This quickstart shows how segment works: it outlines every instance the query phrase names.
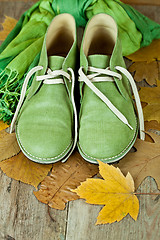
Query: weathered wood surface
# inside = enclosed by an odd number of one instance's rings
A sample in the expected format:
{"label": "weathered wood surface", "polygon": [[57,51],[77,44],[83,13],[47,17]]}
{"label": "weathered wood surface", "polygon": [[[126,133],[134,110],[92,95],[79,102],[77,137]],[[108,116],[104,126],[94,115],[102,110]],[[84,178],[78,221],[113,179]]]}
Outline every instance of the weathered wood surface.
{"label": "weathered wood surface", "polygon": [[[160,0],[151,0],[153,1],[149,0],[122,0],[122,2],[129,4],[144,5],[150,5],[154,6],[152,5],[158,5],[159,7],[160,3]],[[34,3],[32,2],[36,2],[39,0],[33,0],[29,1],[27,0],[23,0],[23,2],[29,2]],[[21,2],[21,0],[10,0],[10,2]],[[8,0],[1,0],[0,2],[8,2]]]}
{"label": "weathered wood surface", "polygon": [[[8,178],[3,172],[0,172],[0,240],[80,240],[136,240],[160,240],[160,197],[152,196],[140,196],[140,211],[137,222],[133,221],[129,215],[119,223],[115,223],[110,225],[95,226],[96,218],[101,207],[102,206],[94,206],[86,204],[83,200],[74,201],[69,203],[64,211],[60,211],[48,208],[45,204],[40,203],[33,194],[33,187]],[[19,19],[20,15],[34,3],[32,2],[12,1],[0,0],[0,23],[4,19],[4,15],[7,15]],[[160,23],[160,7],[150,6],[136,6],[137,9],[146,15]],[[153,179],[148,177],[142,184],[138,190],[142,192],[158,192],[157,187]]]}
{"label": "weathered wood surface", "polygon": [[122,2],[129,4],[145,5],[156,5],[160,6],[160,0],[151,0],[153,1],[149,0],[122,0]]}
{"label": "weathered wood surface", "polygon": [[61,211],[50,209],[48,213],[48,207],[37,200],[33,194],[34,187],[24,184],[12,179],[8,178],[5,174],[1,172],[0,177],[0,240],[31,240],[61,240],[65,239],[65,235],[67,219],[67,213],[68,209]]}
{"label": "weathered wood surface", "polygon": [[[160,240],[160,201],[159,197],[154,196],[141,196],[137,198],[139,198],[140,202],[140,212],[138,218],[136,222],[128,216],[120,222],[118,223],[97,226],[94,225],[96,221],[96,217],[98,213],[102,207],[98,206],[87,205],[83,200],[74,201],[69,203],[68,220],[67,229],[66,240],[99,240],[103,239],[108,240]],[[146,178],[145,180],[139,189],[139,191],[144,192],[157,191],[157,186],[152,178]]]}

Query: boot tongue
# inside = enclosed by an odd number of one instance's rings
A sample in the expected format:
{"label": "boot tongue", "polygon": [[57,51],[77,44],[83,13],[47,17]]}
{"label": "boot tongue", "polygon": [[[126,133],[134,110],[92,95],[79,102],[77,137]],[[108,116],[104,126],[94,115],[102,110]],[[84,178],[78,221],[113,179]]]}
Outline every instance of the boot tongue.
{"label": "boot tongue", "polygon": [[63,63],[65,59],[65,58],[60,56],[49,56],[48,59],[48,66],[52,71],[57,70],[63,69],[62,68]]}
{"label": "boot tongue", "polygon": [[104,69],[108,67],[110,62],[110,56],[104,55],[97,55],[99,54],[95,55],[97,54],[88,56],[88,65],[93,67],[100,68]]}

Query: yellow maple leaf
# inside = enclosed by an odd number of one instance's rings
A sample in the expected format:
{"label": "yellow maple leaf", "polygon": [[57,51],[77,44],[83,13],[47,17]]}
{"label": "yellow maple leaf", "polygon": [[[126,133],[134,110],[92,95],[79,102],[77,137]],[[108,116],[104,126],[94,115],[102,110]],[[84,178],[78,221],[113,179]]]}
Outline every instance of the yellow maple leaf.
{"label": "yellow maple leaf", "polygon": [[154,40],[149,46],[145,47],[144,47],[140,49],[134,53],[126,57],[129,59],[133,61],[134,62],[139,62],[144,61],[148,62],[148,63],[156,60],[160,60],[160,39],[156,40]]}
{"label": "yellow maple leaf", "polygon": [[8,35],[15,26],[17,22],[17,20],[11,17],[5,16],[5,21],[2,23],[1,24],[3,27],[3,29],[0,33],[0,41],[4,41]]}
{"label": "yellow maple leaf", "polygon": [[19,153],[19,154],[9,159],[0,162],[0,167],[1,169],[7,176],[12,178],[16,180],[20,180],[22,182],[32,185],[36,188],[42,180],[46,177],[52,166],[52,164],[47,165],[45,164],[39,164],[31,161],[27,158],[24,156],[22,152]]}
{"label": "yellow maple leaf", "polygon": [[139,93],[141,101],[147,103],[147,104],[143,109],[144,116],[144,120],[147,121],[156,120],[159,124],[160,122],[160,81],[157,81],[157,87],[150,88],[148,87],[141,87],[141,91],[140,89]]}
{"label": "yellow maple leaf", "polygon": [[101,224],[112,223],[116,221],[118,222],[124,218],[128,213],[135,220],[137,220],[139,209],[139,202],[137,198],[134,193],[135,188],[134,187],[134,182],[132,177],[129,172],[126,177],[122,173],[119,168],[116,168],[111,165],[106,164],[102,162],[98,161],[99,165],[100,173],[104,180],[100,179],[88,179],[80,185],[77,189],[73,190],[75,192],[82,198],[86,199],[86,203],[94,204],[105,205],[98,215],[96,224]]}

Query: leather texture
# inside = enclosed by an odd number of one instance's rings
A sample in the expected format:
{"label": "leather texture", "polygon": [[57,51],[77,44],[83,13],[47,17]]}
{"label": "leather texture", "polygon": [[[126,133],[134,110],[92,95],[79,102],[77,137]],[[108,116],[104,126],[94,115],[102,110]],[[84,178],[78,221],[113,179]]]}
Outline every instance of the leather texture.
{"label": "leather texture", "polygon": [[[124,75],[121,81],[115,78],[114,77],[114,82],[98,82],[94,84],[112,103],[123,115],[127,117],[128,121],[133,128],[132,130],[115,116],[115,115],[106,105],[88,86],[83,83],[80,83],[81,100],[81,104],[79,122],[79,134],[78,147],[79,151],[83,158],[90,162],[95,163],[99,160],[108,163],[114,162],[120,159],[130,150],[134,143],[136,139],[138,130],[138,123],[132,98],[129,83],[126,77]],[[108,56],[101,54],[94,54],[89,56],[85,56],[83,49],[84,49],[84,41],[86,29],[84,35],[82,42],[81,49],[81,65],[84,69],[86,73],[88,66],[99,68],[104,68],[110,67],[111,70],[117,72],[114,67],[117,66],[125,67],[124,61],[122,56],[120,40],[119,41],[118,35],[112,54]],[[89,22],[86,28],[90,28],[90,22]],[[108,15],[106,15],[106,22],[108,18]]]}
{"label": "leather texture", "polygon": [[71,88],[71,84],[68,80],[64,78],[65,84],[55,84],[51,85],[45,84],[36,81],[36,76],[44,75],[48,67],[52,70],[58,70],[62,69],[66,71],[69,67],[73,69],[75,68],[76,58],[76,29],[75,31],[75,39],[67,56],[66,57],[58,56],[47,56],[46,41],[47,32],[45,37],[42,49],[41,54],[39,65],[44,67],[43,69],[37,73],[33,80],[31,88],[29,93],[22,107],[19,115],[17,120],[16,129],[16,134],[18,142],[23,152],[27,157],[33,161],[40,163],[53,163],[58,161],[64,158],[70,150],[73,144],[74,131],[73,108],[71,102],[70,94]]}

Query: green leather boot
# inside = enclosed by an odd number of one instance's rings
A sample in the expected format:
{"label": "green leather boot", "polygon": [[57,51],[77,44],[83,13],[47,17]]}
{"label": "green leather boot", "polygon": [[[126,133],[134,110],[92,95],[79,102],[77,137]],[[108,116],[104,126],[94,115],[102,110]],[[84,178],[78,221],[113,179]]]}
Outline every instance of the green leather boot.
{"label": "green leather boot", "polygon": [[[30,160],[40,163],[53,163],[60,160],[65,161],[73,151],[75,147],[77,139],[77,116],[74,99],[74,71],[76,60],[76,27],[74,19],[70,14],[60,14],[54,18],[49,27],[45,36],[40,58],[39,65],[30,71],[26,77],[22,90],[20,100],[11,125],[10,132],[12,132],[16,121],[16,128],[15,126],[17,140],[22,151]],[[34,78],[29,92],[25,101],[23,102],[25,95],[28,82],[30,78],[36,71],[36,74]]]}
{"label": "green leather boot", "polygon": [[[144,139],[144,127],[143,114],[137,89],[134,81],[131,75],[126,69],[121,50],[121,46],[118,34],[118,28],[113,18],[105,14],[98,14],[91,19],[86,27],[81,47],[80,58],[81,67],[79,71],[79,75],[81,99],[81,104],[79,126],[79,130],[78,149],[83,158],[92,163],[97,163],[97,159],[107,163],[111,163],[120,159],[126,155],[133,145],[136,139],[139,125],[140,125],[140,135],[141,139]],[[131,92],[130,86],[132,87],[137,107],[139,118],[139,122],[136,114]]]}

